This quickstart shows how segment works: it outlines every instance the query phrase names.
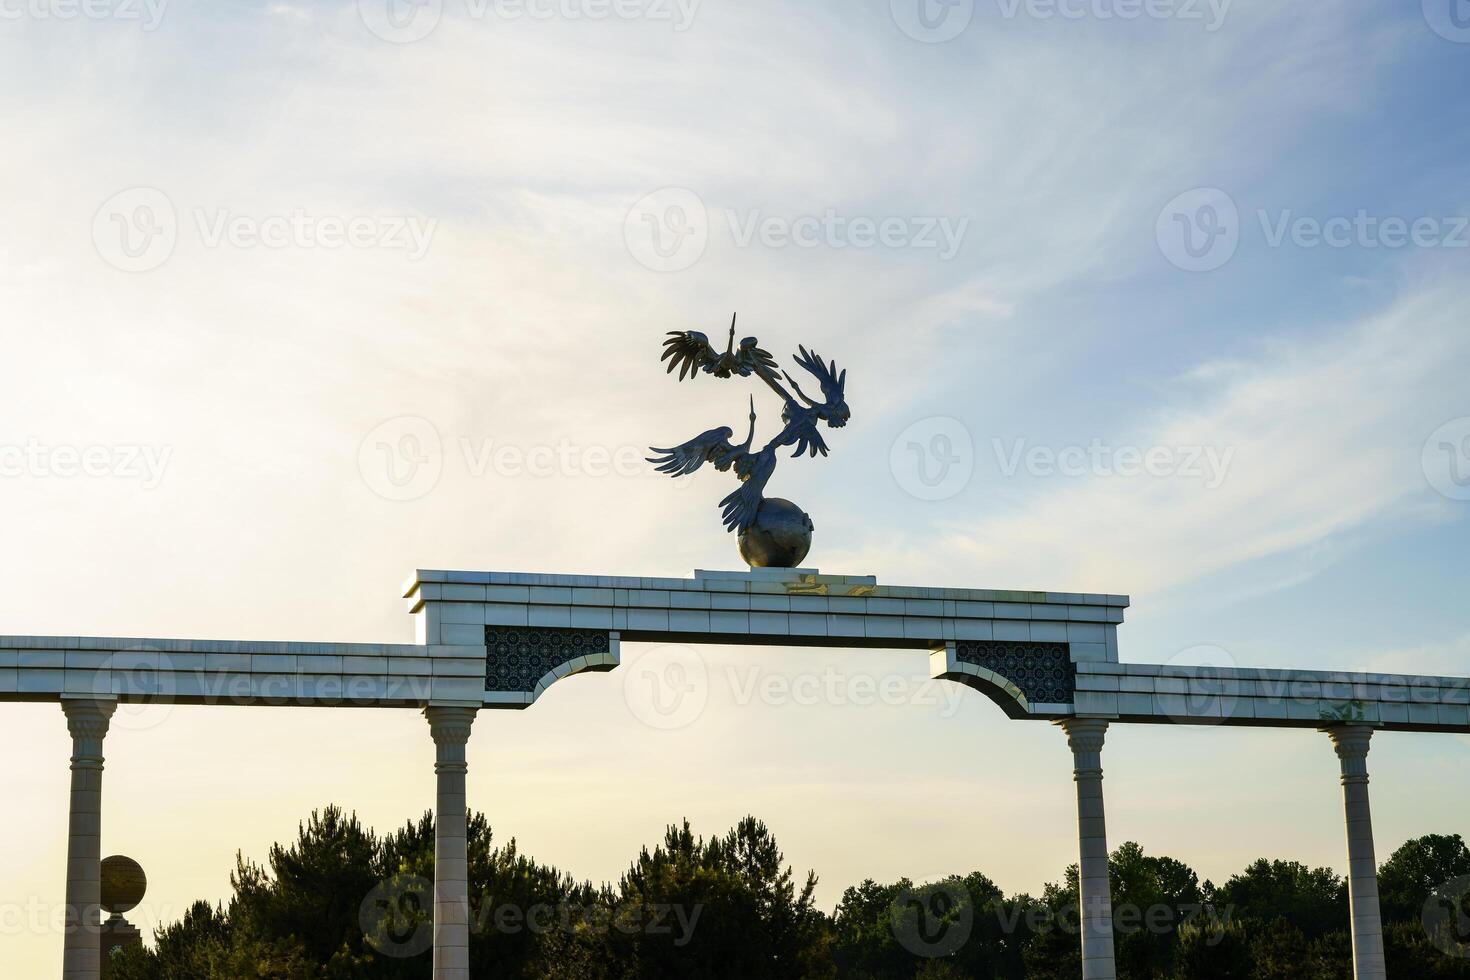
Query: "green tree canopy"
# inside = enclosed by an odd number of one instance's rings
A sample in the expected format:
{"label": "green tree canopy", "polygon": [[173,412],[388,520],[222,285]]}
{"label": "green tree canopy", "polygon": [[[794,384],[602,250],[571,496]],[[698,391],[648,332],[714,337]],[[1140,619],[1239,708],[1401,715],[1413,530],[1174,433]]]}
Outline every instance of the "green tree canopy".
{"label": "green tree canopy", "polygon": [[1398,848],[1381,867],[1379,873],[1379,891],[1382,913],[1386,922],[1420,923],[1426,902],[1442,887],[1459,878],[1470,876],[1470,852],[1461,836],[1457,835],[1428,835],[1410,840]]}
{"label": "green tree canopy", "polygon": [[[865,881],[846,890],[830,918],[814,906],[815,875],[798,879],[766,825],[749,816],[722,836],[697,837],[687,821],[668,827],[660,844],[641,852],[616,883],[596,887],[521,854],[514,840],[498,845],[483,814],[468,815],[472,976],[522,980],[1070,980],[1080,975],[1077,867],[1072,866],[1038,898],[1010,896],[979,871],[921,883]],[[293,840],[270,847],[261,864],[237,855],[227,902],[194,904],[180,920],[157,929],[153,947],[126,950],[111,961],[114,980],[427,980],[430,970],[434,821],[428,813],[381,837],[339,808],[327,807],[301,823]],[[1128,842],[1109,855],[1118,973],[1123,980],[1341,980],[1352,968],[1345,885],[1333,871],[1288,861],[1258,860],[1217,888],[1201,883],[1188,865]],[[1428,893],[1470,871],[1470,854],[1460,836],[1431,835],[1406,842],[1384,864],[1380,875],[1389,975],[1426,980],[1470,980],[1470,961],[1458,917],[1432,933],[1418,920]]]}
{"label": "green tree canopy", "polygon": [[1217,889],[1212,897],[1218,909],[1233,919],[1268,926],[1280,919],[1301,932],[1306,939],[1315,939],[1332,932],[1346,929],[1349,925],[1346,883],[1329,868],[1310,869],[1300,862],[1263,859],[1256,861]]}

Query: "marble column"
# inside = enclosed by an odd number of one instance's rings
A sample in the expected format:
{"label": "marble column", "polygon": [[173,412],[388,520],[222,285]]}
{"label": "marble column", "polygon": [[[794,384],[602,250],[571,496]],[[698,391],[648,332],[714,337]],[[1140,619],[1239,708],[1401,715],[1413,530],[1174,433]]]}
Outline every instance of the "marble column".
{"label": "marble column", "polygon": [[101,971],[101,886],[100,882],[101,786],[104,764],[103,743],[117,702],[109,699],[64,698],[61,704],[72,740],[71,772],[64,937],[63,980],[99,980]]}
{"label": "marble column", "polygon": [[1116,975],[1104,804],[1100,755],[1108,725],[1106,720],[1073,718],[1056,722],[1065,731],[1074,759],[1074,777],[1077,793],[1080,852],[1079,875],[1082,974],[1083,980],[1115,980]]}
{"label": "marble column", "polygon": [[1332,741],[1340,762],[1345,812],[1348,854],[1348,877],[1354,972],[1355,980],[1385,980],[1386,973],[1368,785],[1369,779],[1366,762],[1373,730],[1369,726],[1350,725],[1323,729]]}
{"label": "marble column", "polygon": [[436,748],[435,770],[437,775],[432,977],[436,980],[470,980],[469,961],[469,927],[470,917],[467,872],[466,746],[477,711],[474,707],[431,705],[424,710]]}

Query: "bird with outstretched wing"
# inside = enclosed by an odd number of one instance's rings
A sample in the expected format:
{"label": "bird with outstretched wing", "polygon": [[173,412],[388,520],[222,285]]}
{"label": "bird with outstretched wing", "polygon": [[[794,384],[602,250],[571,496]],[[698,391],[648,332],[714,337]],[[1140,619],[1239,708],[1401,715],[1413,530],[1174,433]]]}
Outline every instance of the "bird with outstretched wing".
{"label": "bird with outstretched wing", "polygon": [[748,452],[754,433],[755,410],[752,397],[750,418],[751,424],[750,434],[744,444],[736,446],[729,442],[734,432],[727,426],[709,430],[678,446],[667,448],[651,447],[653,452],[663,455],[647,459],[659,471],[674,477],[692,474],[706,462],[714,463],[718,470],[726,471]]}
{"label": "bird with outstretched wing", "polygon": [[701,370],[720,378],[728,378],[733,375],[748,376],[759,366],[771,372],[778,366],[770,354],[757,346],[758,340],[752,336],[742,339],[738,348],[734,344],[735,322],[733,316],[725,353],[719,353],[710,345],[707,335],[698,331],[670,331],[661,360],[668,361],[666,373],[671,373],[679,367],[679,381],[695,377]]}

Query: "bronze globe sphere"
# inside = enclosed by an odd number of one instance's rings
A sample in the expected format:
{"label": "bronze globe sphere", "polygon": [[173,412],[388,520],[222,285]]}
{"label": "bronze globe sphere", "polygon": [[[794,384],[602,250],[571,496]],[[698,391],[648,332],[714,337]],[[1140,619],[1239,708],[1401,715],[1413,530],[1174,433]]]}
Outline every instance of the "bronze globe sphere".
{"label": "bronze globe sphere", "polygon": [[137,862],[126,856],[116,855],[105,858],[101,863],[101,907],[109,913],[121,914],[133,909],[141,902],[146,892],[147,880],[144,871]]}
{"label": "bronze globe sphere", "polygon": [[761,503],[755,520],[748,529],[739,533],[738,540],[741,556],[750,567],[796,568],[806,556],[810,548],[814,527],[809,515],[791,501],[780,498],[766,498]]}

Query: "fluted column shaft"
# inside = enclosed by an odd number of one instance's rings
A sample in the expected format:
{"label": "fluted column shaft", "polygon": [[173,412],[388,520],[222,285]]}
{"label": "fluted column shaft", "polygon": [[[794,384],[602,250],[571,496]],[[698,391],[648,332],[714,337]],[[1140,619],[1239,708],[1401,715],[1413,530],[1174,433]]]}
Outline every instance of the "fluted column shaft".
{"label": "fluted column shaft", "polygon": [[63,980],[99,980],[101,969],[100,929],[101,925],[100,888],[101,783],[104,766],[103,743],[117,702],[109,700],[64,699],[61,704],[72,740],[64,941]]}
{"label": "fluted column shaft", "polygon": [[1346,823],[1349,873],[1348,878],[1353,950],[1354,977],[1358,980],[1386,980],[1386,972],[1368,784],[1369,778],[1366,762],[1373,730],[1366,726],[1343,726],[1324,729],[1333,742],[1340,764]]}
{"label": "fluted column shaft", "polygon": [[430,706],[424,710],[436,748],[435,878],[434,885],[433,958],[432,977],[436,980],[469,980],[469,904],[467,866],[466,746],[477,709],[457,706]]}
{"label": "fluted column shaft", "polygon": [[1079,883],[1082,972],[1083,980],[1115,980],[1116,975],[1104,803],[1100,755],[1108,725],[1105,720],[1073,718],[1056,723],[1066,732],[1073,755],[1078,808],[1079,842]]}

